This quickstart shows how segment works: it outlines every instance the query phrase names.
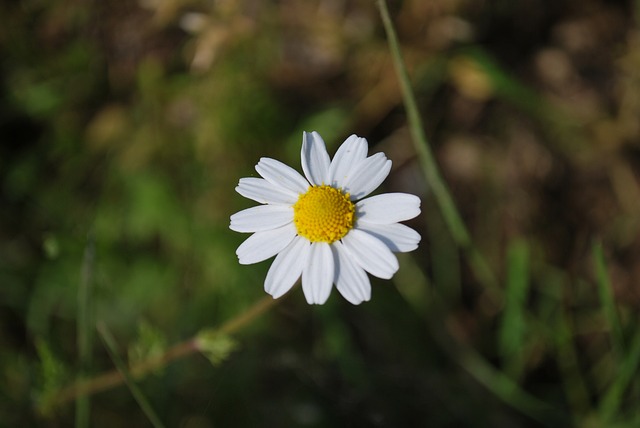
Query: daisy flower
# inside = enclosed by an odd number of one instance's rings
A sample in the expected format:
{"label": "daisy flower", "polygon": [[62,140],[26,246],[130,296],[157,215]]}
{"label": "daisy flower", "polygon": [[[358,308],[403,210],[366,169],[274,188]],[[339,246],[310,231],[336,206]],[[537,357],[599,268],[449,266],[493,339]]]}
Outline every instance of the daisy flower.
{"label": "daisy flower", "polygon": [[388,177],[392,162],[381,152],[368,157],[368,144],[366,139],[353,135],[346,139],[331,161],[321,136],[316,132],[304,132],[301,155],[304,177],[291,167],[271,158],[261,158],[255,168],[262,178],[241,178],[236,190],[239,194],[262,204],[239,212],[231,216],[230,228],[236,232],[254,233],[240,245],[236,251],[240,264],[254,264],[276,256],[267,274],[264,285],[265,291],[275,298],[282,296],[302,277],[302,288],[308,304],[324,304],[329,297],[333,283],[346,300],[356,305],[371,298],[371,284],[366,272],[378,278],[390,279],[400,266],[394,252],[407,252],[416,249],[421,238],[417,232],[399,222],[416,217],[420,212],[420,199],[413,195],[402,193],[390,193],[367,197]]}

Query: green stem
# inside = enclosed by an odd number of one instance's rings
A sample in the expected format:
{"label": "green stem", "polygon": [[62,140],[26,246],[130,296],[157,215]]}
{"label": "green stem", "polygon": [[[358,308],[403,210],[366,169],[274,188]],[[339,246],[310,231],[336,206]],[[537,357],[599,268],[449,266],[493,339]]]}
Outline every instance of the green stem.
{"label": "green stem", "polygon": [[445,182],[441,175],[425,134],[424,129],[405,65],[402,56],[398,40],[385,0],[377,0],[382,20],[387,36],[391,54],[398,78],[408,119],[411,134],[421,167],[436,199],[448,228],[458,246],[464,251],[477,279],[491,291],[495,300],[500,300],[496,279],[484,258],[476,249]]}
{"label": "green stem", "polygon": [[[45,414],[55,408],[71,401],[77,400],[81,397],[86,396],[110,389],[120,385],[125,381],[123,374],[116,369],[86,380],[78,381],[50,395],[48,399],[40,403],[40,411]],[[130,369],[131,375],[137,379],[161,368],[176,360],[184,358],[200,351],[198,342],[201,332],[191,338],[173,346],[160,356],[154,356],[135,365]],[[269,296],[266,296],[245,311],[224,324],[218,328],[213,328],[212,331],[218,334],[233,334],[240,330],[260,316],[281,300],[275,300]],[[208,329],[202,331],[212,334]]]}

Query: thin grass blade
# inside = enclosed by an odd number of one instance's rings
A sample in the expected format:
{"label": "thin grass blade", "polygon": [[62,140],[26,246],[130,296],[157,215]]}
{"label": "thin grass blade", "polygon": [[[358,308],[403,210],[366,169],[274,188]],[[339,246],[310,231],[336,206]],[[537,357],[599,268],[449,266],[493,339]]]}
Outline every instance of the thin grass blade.
{"label": "thin grass blade", "polygon": [[507,251],[507,278],[505,300],[505,305],[501,322],[499,337],[499,349],[507,371],[513,378],[517,378],[521,372],[524,364],[526,331],[527,329],[525,313],[525,308],[529,285],[529,248],[526,241],[519,239],[510,244]]}
{"label": "thin grass blade", "polygon": [[[77,297],[77,339],[79,366],[77,381],[81,382],[87,377],[91,367],[92,335],[93,330],[92,291],[92,281],[94,268],[95,248],[93,237],[91,233],[88,236],[83,258],[80,280]],[[76,401],[75,406],[75,428],[88,428],[90,425],[90,397],[87,395],[80,395]]]}
{"label": "thin grass blade", "polygon": [[106,324],[101,322],[97,326],[98,331],[109,354],[116,367],[122,375],[126,384],[137,402],[151,423],[156,428],[164,428],[164,426],[149,402],[135,382],[118,353],[116,342]]}
{"label": "thin grass blade", "polygon": [[624,353],[624,346],[623,335],[620,321],[614,299],[612,288],[607,269],[602,244],[599,242],[595,242],[592,247],[592,256],[594,261],[597,285],[602,307],[602,310],[609,328],[611,337],[611,342],[614,354],[614,358],[620,358]]}

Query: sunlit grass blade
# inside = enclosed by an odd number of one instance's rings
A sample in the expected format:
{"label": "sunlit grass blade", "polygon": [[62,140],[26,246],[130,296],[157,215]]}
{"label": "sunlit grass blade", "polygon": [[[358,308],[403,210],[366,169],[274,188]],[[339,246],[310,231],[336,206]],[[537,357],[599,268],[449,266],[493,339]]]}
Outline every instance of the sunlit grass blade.
{"label": "sunlit grass blade", "polygon": [[[87,376],[91,365],[91,360],[93,323],[92,298],[92,283],[94,264],[95,250],[93,236],[89,234],[84,252],[81,274],[77,297],[77,341],[79,364],[79,369],[77,379],[80,382]],[[90,397],[85,395],[78,398],[75,407],[75,424],[76,428],[84,428],[89,427],[90,411]]]}
{"label": "sunlit grass blade", "polygon": [[[555,407],[529,393],[504,373],[494,367],[480,354],[470,346],[454,339],[448,332],[443,323],[446,317],[445,311],[446,305],[438,291],[432,287],[428,287],[427,280],[422,273],[414,275],[403,275],[400,271],[394,279],[397,289],[410,306],[420,314],[426,314],[430,333],[441,348],[473,378],[504,403],[535,420],[550,426],[563,426],[562,422],[567,418]],[[408,272],[420,272],[419,268],[411,257],[405,257],[403,264]]]}
{"label": "sunlit grass blade", "polygon": [[530,394],[524,390],[515,382],[502,372],[496,369],[490,364],[480,355],[472,349],[464,349],[456,352],[457,360],[475,379],[489,390],[496,396],[515,409],[537,421],[552,426],[564,426],[559,423],[561,419],[561,415],[554,407]]}
{"label": "sunlit grass blade", "polygon": [[595,242],[592,247],[592,256],[594,261],[597,285],[604,315],[610,331],[612,346],[615,358],[619,359],[623,355],[624,347],[623,335],[620,321],[614,299],[610,280],[608,274],[602,246],[601,242]]}
{"label": "sunlit grass blade", "polygon": [[499,300],[501,296],[495,276],[485,259],[474,246],[469,233],[459,213],[446,183],[442,177],[426,137],[409,78],[402,56],[397,36],[385,0],[377,0],[378,5],[383,23],[387,36],[392,58],[397,74],[407,115],[410,130],[419,162],[441,211],[446,224],[457,245],[465,251],[467,259],[477,278],[491,293],[492,300]]}
{"label": "sunlit grass blade", "polygon": [[636,330],[636,333],[625,357],[623,361],[619,364],[615,379],[611,385],[607,390],[599,406],[599,414],[602,422],[606,423],[612,420],[617,413],[623,400],[624,394],[632,382],[637,379],[637,373],[640,368],[640,330]]}
{"label": "sunlit grass blade", "polygon": [[500,326],[499,345],[500,352],[507,371],[516,379],[523,368],[524,361],[526,330],[525,307],[529,284],[529,247],[525,240],[514,240],[507,250],[507,275],[505,297],[505,305]]}
{"label": "sunlit grass blade", "polygon": [[565,306],[563,297],[570,285],[569,276],[564,272],[550,265],[545,264],[538,269],[538,280],[543,286],[535,290],[539,297],[535,319],[536,327],[555,348],[555,354],[565,394],[573,417],[577,425],[591,407],[589,388],[580,366],[580,355],[575,342],[576,326],[571,317],[572,315]]}
{"label": "sunlit grass blade", "polygon": [[137,402],[151,423],[156,428],[163,428],[164,426],[155,412],[147,399],[134,381],[132,377],[118,353],[115,341],[107,326],[103,323],[98,323],[97,328],[108,352],[117,369],[122,375],[126,384]]}
{"label": "sunlit grass blade", "polygon": [[629,386],[640,365],[640,331],[637,331],[628,349],[625,348],[623,332],[614,298],[605,260],[602,244],[596,241],[592,247],[592,254],[594,262],[598,289],[604,315],[609,328],[614,360],[617,364],[615,371],[615,379],[609,387],[600,403],[599,410],[600,419],[604,422],[609,422],[617,414],[623,399],[623,395]]}
{"label": "sunlit grass blade", "polygon": [[[438,314],[438,310],[433,306],[430,310],[431,321],[430,326],[430,331],[445,351],[467,372],[479,383],[503,402],[514,409],[545,425],[552,426],[564,426],[563,421],[567,418],[556,407],[528,392],[509,376],[489,363],[487,359],[470,346],[453,340],[444,333],[445,329],[441,328],[437,321],[433,321],[436,316],[442,318],[442,314]],[[434,298],[434,302],[438,300]]]}

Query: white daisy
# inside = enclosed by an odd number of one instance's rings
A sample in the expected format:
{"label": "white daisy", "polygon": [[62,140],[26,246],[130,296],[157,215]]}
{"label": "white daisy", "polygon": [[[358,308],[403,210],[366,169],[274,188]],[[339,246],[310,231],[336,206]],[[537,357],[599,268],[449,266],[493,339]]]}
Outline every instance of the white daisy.
{"label": "white daisy", "polygon": [[399,222],[416,217],[420,212],[420,199],[413,195],[402,193],[390,193],[364,198],[377,188],[390,173],[391,163],[382,152],[367,157],[368,147],[366,139],[352,135],[340,146],[331,162],[322,137],[316,132],[304,133],[301,155],[302,167],[306,179],[292,168],[274,159],[261,158],[255,169],[264,178],[241,178],[236,190],[239,194],[262,204],[239,212],[231,216],[230,228],[236,232],[254,233],[240,245],[236,251],[240,264],[254,264],[276,256],[265,279],[264,290],[276,299],[286,293],[301,276],[304,295],[309,304],[324,304],[328,298],[333,283],[349,303],[358,304],[371,298],[371,285],[366,272],[379,278],[390,279],[400,266],[393,252],[407,252],[416,249],[421,237],[417,232]]}

